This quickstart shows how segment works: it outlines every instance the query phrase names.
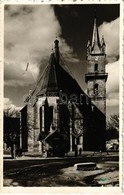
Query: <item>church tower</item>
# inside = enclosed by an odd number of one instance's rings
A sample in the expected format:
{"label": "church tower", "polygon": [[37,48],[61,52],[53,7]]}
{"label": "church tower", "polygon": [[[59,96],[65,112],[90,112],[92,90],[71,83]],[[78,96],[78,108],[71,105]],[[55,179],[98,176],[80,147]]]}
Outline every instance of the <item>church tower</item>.
{"label": "church tower", "polygon": [[92,38],[92,42],[88,41],[87,48],[87,73],[85,76],[85,81],[87,84],[87,93],[88,95],[91,99],[94,105],[105,115],[106,115],[106,83],[108,74],[106,72],[105,67],[106,55],[105,51],[106,47],[105,41],[103,35],[101,40],[102,41],[100,41],[97,23],[96,18],[94,20],[94,24]]}

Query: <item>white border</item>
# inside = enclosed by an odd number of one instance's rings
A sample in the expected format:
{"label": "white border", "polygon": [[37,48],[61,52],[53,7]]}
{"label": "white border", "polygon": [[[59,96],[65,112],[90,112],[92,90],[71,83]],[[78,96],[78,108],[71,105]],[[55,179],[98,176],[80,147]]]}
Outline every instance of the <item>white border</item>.
{"label": "white border", "polygon": [[[96,194],[100,194],[102,195],[111,194],[113,195],[122,193],[122,182],[124,185],[124,176],[122,181],[122,150],[124,146],[122,142],[122,128],[124,127],[122,121],[123,115],[122,111],[123,93],[122,79],[123,75],[123,63],[124,65],[123,58],[123,53],[124,47],[122,46],[124,37],[123,36],[123,25],[124,27],[123,20],[123,1],[121,0],[63,0],[65,1],[57,0],[0,0],[0,109],[0,130],[4,129],[3,128],[3,75],[3,68],[4,52],[3,48],[4,32],[4,13],[3,15],[4,9],[4,4],[30,4],[34,5],[39,4],[39,5],[46,4],[120,4],[120,84],[120,93],[119,97],[120,99],[119,103],[120,129],[120,143],[119,158],[120,156],[119,165],[119,183],[120,183],[119,187],[3,187],[3,143],[1,140],[0,145],[0,176],[1,174],[0,183],[0,192],[3,193],[12,193],[16,194],[20,193],[22,194],[27,193],[34,194],[32,193],[45,194]],[[0,136],[3,141],[3,131],[0,131]],[[124,149],[123,152],[124,154]]]}

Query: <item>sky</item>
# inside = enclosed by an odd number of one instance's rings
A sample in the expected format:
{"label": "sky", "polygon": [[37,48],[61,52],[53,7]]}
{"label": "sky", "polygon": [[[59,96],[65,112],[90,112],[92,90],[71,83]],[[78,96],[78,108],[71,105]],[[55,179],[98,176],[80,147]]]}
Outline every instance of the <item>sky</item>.
{"label": "sky", "polygon": [[[86,51],[87,41],[92,38],[92,34],[94,18],[96,15],[100,38],[104,35],[106,46],[106,71],[108,74],[108,79],[106,84],[107,106],[107,115],[118,113],[119,101],[119,24],[120,18],[119,5],[106,4],[88,5],[82,4],[80,5],[5,5],[4,12],[4,84],[4,101],[5,107],[10,106],[19,108],[23,106],[24,98],[35,85],[38,78],[42,73],[48,63],[49,57],[52,51],[54,41],[57,36],[59,41],[60,51],[66,64],[69,68],[77,81],[84,91],[86,91],[85,74],[87,72]],[[27,71],[25,70],[28,62],[29,66]]]}

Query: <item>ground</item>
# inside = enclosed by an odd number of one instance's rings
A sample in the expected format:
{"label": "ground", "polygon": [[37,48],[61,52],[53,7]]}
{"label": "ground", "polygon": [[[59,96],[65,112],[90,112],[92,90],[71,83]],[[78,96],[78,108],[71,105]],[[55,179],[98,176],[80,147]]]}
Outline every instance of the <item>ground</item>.
{"label": "ground", "polygon": [[[93,152],[91,153],[84,153],[81,157],[77,157],[70,158],[72,157],[58,158],[50,158],[44,159],[40,157],[30,156],[19,157],[15,160],[6,158],[4,161],[4,186],[23,186],[27,187],[32,186],[38,187],[39,186],[50,187],[73,186],[119,186],[119,162],[118,164],[119,158],[117,152],[107,154],[105,153],[99,154],[101,153],[95,153],[93,156]],[[84,162],[95,162],[97,165],[97,169],[89,170],[77,170],[73,167],[75,163],[81,163]]]}

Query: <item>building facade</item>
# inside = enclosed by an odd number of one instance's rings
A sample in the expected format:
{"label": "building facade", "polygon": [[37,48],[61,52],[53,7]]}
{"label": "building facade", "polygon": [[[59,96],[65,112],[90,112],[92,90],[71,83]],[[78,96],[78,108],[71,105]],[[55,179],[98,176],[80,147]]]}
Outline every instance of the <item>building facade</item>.
{"label": "building facade", "polygon": [[98,30],[95,19],[93,33],[92,44],[88,43],[87,50],[88,73],[84,76],[87,84],[87,93],[86,95],[77,82],[70,73],[62,67],[62,61],[59,49],[59,41],[55,39],[54,45],[54,49],[50,57],[48,66],[45,69],[37,82],[37,85],[30,95],[25,99],[26,104],[21,111],[22,142],[22,147],[23,151],[33,152],[41,154],[43,156],[76,156],[81,155],[81,151],[96,151],[100,150],[105,151],[106,149],[105,143],[106,117],[105,118],[106,90],[105,83],[107,78],[107,74],[105,72],[105,43],[102,37],[102,43],[99,42]]}

